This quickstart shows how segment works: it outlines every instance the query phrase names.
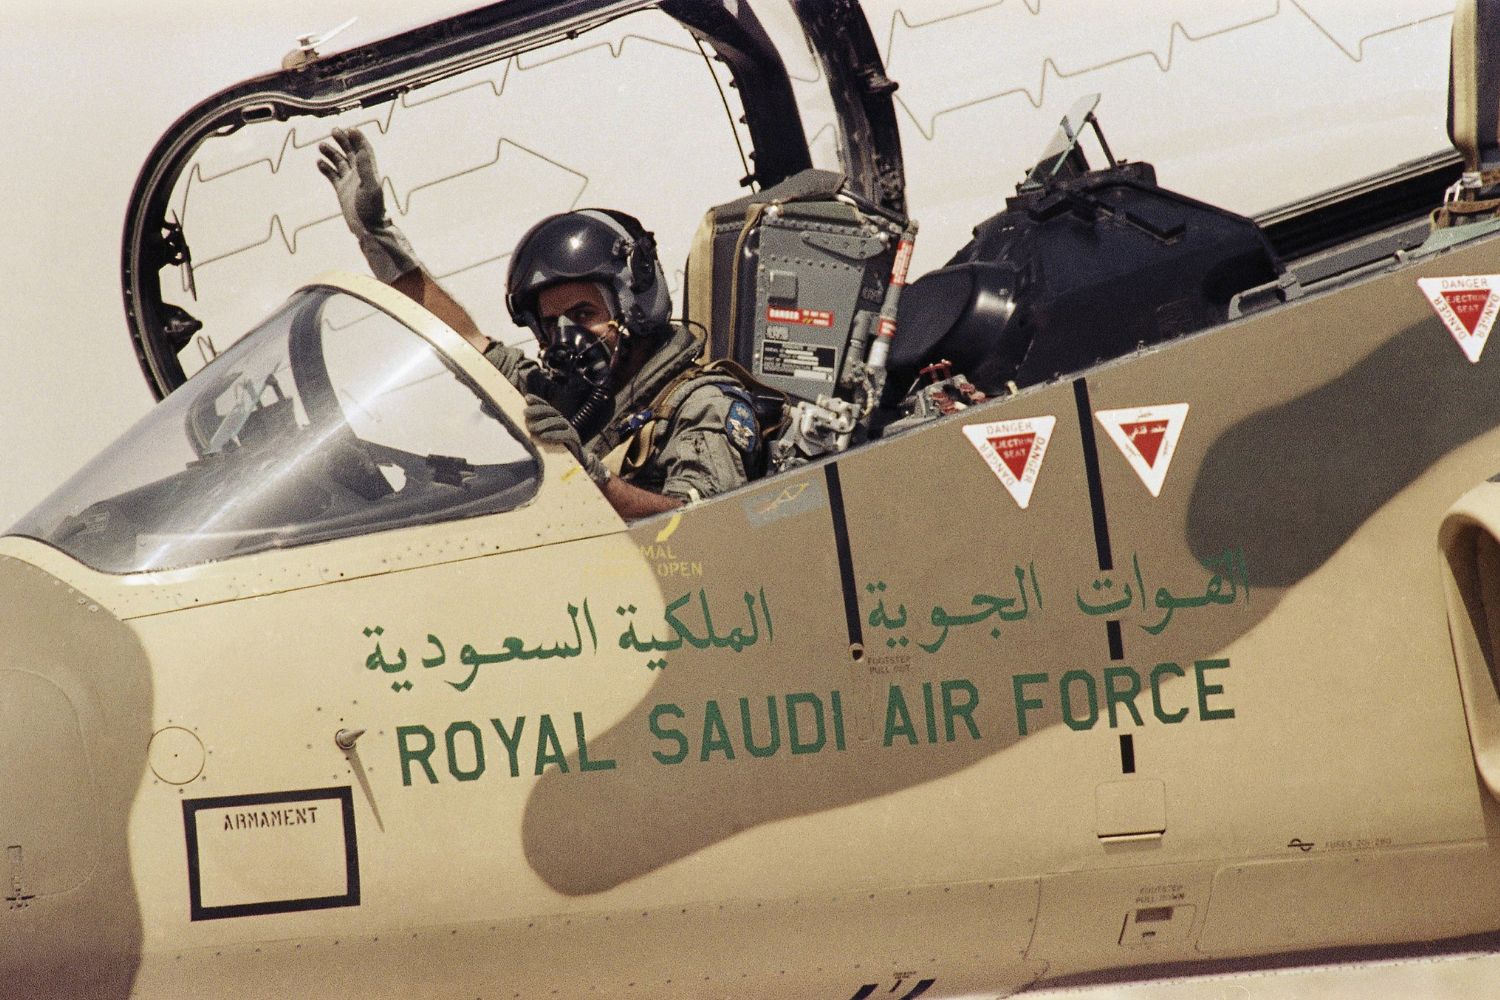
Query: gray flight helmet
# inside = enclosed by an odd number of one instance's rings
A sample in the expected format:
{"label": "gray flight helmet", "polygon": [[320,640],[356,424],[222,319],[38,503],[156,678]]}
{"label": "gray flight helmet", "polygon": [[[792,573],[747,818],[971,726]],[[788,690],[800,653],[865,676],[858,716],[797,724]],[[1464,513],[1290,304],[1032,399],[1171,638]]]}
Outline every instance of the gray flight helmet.
{"label": "gray flight helmet", "polygon": [[507,273],[507,306],[516,324],[530,328],[541,342],[547,341],[537,310],[537,298],[544,288],[569,280],[596,281],[612,294],[618,320],[634,336],[652,336],[669,324],[672,304],[665,276],[657,256],[654,237],[632,215],[607,209],[584,209],[548,216],[537,223],[519,240]]}

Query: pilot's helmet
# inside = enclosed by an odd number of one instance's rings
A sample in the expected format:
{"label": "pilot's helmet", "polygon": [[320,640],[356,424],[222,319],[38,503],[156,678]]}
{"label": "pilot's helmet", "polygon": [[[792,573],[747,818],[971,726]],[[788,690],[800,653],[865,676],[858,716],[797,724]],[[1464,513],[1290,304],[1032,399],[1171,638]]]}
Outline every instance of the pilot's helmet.
{"label": "pilot's helmet", "polygon": [[607,209],[586,209],[548,216],[533,226],[520,240],[511,260],[507,278],[507,306],[516,324],[528,327],[543,344],[548,340],[537,312],[538,294],[548,286],[570,280],[597,281],[609,289],[617,309],[616,319],[633,335],[651,337],[669,325],[672,304],[664,273],[657,257],[654,238],[632,215]]}

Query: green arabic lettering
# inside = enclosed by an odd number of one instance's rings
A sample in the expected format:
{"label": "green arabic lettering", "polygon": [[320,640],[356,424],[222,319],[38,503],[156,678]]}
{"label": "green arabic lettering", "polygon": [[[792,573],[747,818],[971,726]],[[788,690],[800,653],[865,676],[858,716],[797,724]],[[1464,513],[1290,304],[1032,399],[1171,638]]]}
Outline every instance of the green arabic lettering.
{"label": "green arabic lettering", "polygon": [[462,648],[460,654],[460,662],[467,666],[472,667],[468,677],[460,682],[444,681],[459,692],[466,692],[477,676],[479,666],[492,662],[497,662],[508,657],[504,654],[483,655],[478,653],[471,644],[465,644]]}
{"label": "green arabic lettering", "polygon": [[[1122,588],[1124,595],[1121,599],[1097,605],[1086,603],[1082,597],[1081,592],[1075,592],[1078,607],[1086,614],[1093,616],[1110,616],[1128,607],[1134,600],[1134,593],[1127,582]],[[1113,591],[1113,580],[1108,576],[1094,579],[1091,585],[1094,592]]]}
{"label": "green arabic lettering", "polygon": [[[1240,581],[1243,580],[1248,604],[1248,575],[1244,568],[1243,550],[1227,549],[1221,555],[1204,561],[1205,569],[1217,570],[1206,583],[1203,594],[1177,598],[1165,587],[1158,588],[1154,597],[1154,606],[1165,611],[1165,615],[1155,625],[1141,625],[1142,629],[1152,635],[1159,635],[1169,624],[1176,610],[1186,608],[1196,608],[1210,605],[1230,605],[1238,599]],[[1224,587],[1226,581],[1229,586],[1226,594]]]}
{"label": "green arabic lettering", "polygon": [[682,641],[686,641],[695,648],[702,649],[708,648],[711,644],[709,639],[696,637],[690,629],[677,618],[675,612],[685,606],[691,600],[691,591],[667,605],[664,614],[664,620],[677,634],[679,638],[676,644],[670,647],[657,646],[656,649],[670,648],[674,649],[680,647]]}
{"label": "green arabic lettering", "polygon": [[378,637],[383,635],[384,630],[382,626],[366,627],[362,633],[367,637],[377,637],[375,648],[367,657],[365,661],[366,668],[370,670],[378,669],[385,673],[398,673],[404,671],[407,664],[407,659],[404,648],[398,649],[399,659],[394,663],[386,661]]}
{"label": "green arabic lettering", "polygon": [[585,599],[582,606],[583,613],[590,633],[592,649],[597,653],[598,649],[598,643],[596,629],[590,613],[587,597]]}

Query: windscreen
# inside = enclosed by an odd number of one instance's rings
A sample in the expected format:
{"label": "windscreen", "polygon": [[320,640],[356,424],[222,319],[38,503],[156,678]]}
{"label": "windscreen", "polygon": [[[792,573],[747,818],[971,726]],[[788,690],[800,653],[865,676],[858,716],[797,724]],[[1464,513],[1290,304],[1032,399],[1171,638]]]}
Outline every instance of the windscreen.
{"label": "windscreen", "polygon": [[509,509],[534,496],[538,478],[537,459],[495,407],[427,342],[386,312],[335,288],[306,288],[192,378],[16,525],[10,532],[44,541],[102,572],[125,573],[177,568],[269,549]]}

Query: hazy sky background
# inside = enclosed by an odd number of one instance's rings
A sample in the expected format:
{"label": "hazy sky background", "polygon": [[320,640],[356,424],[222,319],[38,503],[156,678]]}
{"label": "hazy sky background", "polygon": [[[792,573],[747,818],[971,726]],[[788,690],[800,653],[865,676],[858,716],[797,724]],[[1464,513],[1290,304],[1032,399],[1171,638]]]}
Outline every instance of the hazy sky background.
{"label": "hazy sky background", "polygon": [[[997,210],[1068,105],[1086,91],[1104,92],[1100,113],[1116,155],[1153,161],[1166,186],[1244,212],[1259,211],[1442,147],[1449,0],[1166,0],[1142,8],[1101,0],[866,0],[870,23],[895,79],[912,211],[924,223],[914,272],[940,265],[976,222]],[[418,18],[409,0],[322,5],[315,14],[297,0],[72,3],[9,5],[0,14],[0,149],[0,186],[6,211],[0,262],[11,286],[0,299],[0,421],[0,524],[9,525],[148,409],[151,401],[129,339],[119,287],[123,216],[133,184],[152,146],[186,110],[230,84],[277,69],[299,34],[320,32],[359,15],[329,50],[355,46],[461,9],[460,3],[423,3]],[[800,94],[818,83],[804,51],[788,58]]]}
{"label": "hazy sky background", "polygon": [[[338,48],[374,40],[416,24],[411,3],[375,0],[325,5],[317,14],[295,0],[261,0],[253,4],[208,0],[192,3],[67,1],[56,4],[10,4],[0,14],[0,136],[0,192],[5,193],[5,237],[0,257],[10,287],[0,299],[0,441],[6,471],[0,478],[0,523],[7,526],[149,408],[151,400],[128,337],[120,288],[120,252],[124,213],[135,178],[152,146],[180,115],[196,103],[239,80],[275,70],[301,34],[321,32],[358,13],[359,21],[337,38]],[[422,3],[422,20],[461,9],[462,4]]]}

